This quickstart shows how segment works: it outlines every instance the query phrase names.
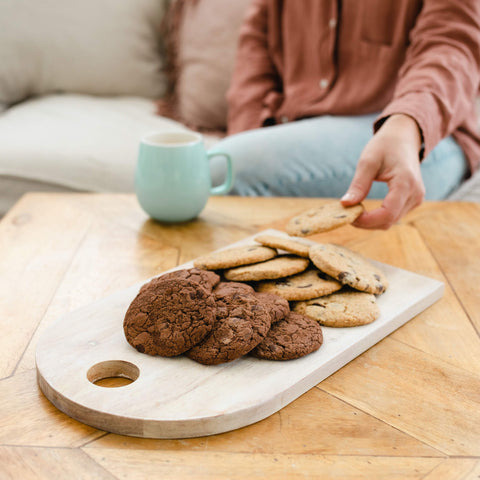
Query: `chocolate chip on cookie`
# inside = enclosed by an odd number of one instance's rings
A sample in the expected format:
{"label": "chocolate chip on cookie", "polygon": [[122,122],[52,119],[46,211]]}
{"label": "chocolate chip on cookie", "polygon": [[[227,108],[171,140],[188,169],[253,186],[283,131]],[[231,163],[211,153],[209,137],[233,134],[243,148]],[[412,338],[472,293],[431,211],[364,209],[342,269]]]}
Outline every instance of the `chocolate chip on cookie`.
{"label": "chocolate chip on cookie", "polygon": [[319,349],[323,342],[323,335],[319,323],[304,315],[292,311],[285,319],[273,324],[264,340],[254,349],[249,353],[254,357],[271,360],[289,360],[302,357]]}
{"label": "chocolate chip on cookie", "polygon": [[286,231],[289,235],[302,237],[311,235],[322,232],[328,231],[353,222],[364,210],[363,204],[359,204],[349,207],[345,207],[338,201],[334,201],[306,211],[291,219],[286,227]]}
{"label": "chocolate chip on cookie", "polygon": [[208,335],[212,329],[215,321],[217,308],[214,295],[196,281],[180,278],[168,278],[161,281],[155,280],[144,285],[129,306],[124,319],[124,331],[127,341],[140,352],[152,355],[171,356],[179,355],[189,349]]}

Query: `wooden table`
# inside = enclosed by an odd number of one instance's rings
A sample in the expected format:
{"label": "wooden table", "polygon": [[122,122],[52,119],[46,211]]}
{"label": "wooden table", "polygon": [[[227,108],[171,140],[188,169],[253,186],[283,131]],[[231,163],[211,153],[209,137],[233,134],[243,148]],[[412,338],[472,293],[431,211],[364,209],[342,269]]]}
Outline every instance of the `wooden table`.
{"label": "wooden table", "polygon": [[[132,195],[28,194],[0,221],[0,352],[0,479],[121,479],[125,478],[200,479],[314,478],[369,479],[479,479],[480,466],[480,205],[465,203],[426,203],[388,231],[364,231],[348,226],[312,239],[346,244],[372,258],[443,281],[446,286],[444,298],[277,413],[253,425],[216,436],[179,440],[149,440],[110,434],[79,423],[57,410],[40,392],[36,383],[34,352],[38,336],[61,315],[206,253],[270,227],[282,229],[289,217],[322,201],[317,199],[259,198],[212,198],[199,219],[186,225],[162,226],[147,219]],[[367,202],[369,210],[377,203]]]}

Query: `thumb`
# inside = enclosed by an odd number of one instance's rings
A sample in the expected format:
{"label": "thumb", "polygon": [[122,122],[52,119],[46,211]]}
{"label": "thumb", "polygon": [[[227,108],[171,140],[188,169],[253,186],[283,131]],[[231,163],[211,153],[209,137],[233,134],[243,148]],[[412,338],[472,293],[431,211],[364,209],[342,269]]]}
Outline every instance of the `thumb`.
{"label": "thumb", "polygon": [[367,196],[363,194],[361,190],[356,189],[351,186],[350,186],[346,193],[341,197],[340,201],[341,201],[342,205],[347,206],[352,206],[357,204],[361,202],[361,201]]}
{"label": "thumb", "polygon": [[350,206],[362,202],[368,194],[375,178],[377,174],[377,165],[373,162],[368,162],[360,160],[353,178],[347,191],[341,199],[341,203],[345,206]]}

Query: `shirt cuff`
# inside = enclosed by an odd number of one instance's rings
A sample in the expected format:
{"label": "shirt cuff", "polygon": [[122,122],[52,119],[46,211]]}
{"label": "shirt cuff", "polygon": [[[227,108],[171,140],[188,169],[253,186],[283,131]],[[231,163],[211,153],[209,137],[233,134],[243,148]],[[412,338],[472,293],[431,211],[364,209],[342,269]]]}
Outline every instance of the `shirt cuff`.
{"label": "shirt cuff", "polygon": [[418,123],[423,141],[423,149],[419,152],[421,160],[429,154],[445,135],[443,117],[435,97],[429,93],[425,92],[411,92],[395,99],[391,101],[374,122],[374,132],[377,132],[386,119],[393,114],[405,114],[410,116]]}

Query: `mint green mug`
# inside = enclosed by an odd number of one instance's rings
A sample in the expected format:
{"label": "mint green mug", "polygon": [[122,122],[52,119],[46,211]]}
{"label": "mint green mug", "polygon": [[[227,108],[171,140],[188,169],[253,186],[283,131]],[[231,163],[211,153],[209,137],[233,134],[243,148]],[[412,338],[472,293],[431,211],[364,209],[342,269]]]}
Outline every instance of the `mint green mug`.
{"label": "mint green mug", "polygon": [[[135,189],[138,201],[146,213],[154,219],[163,222],[182,222],[190,220],[198,216],[203,209],[210,195],[219,195],[229,193],[233,183],[233,171],[231,158],[228,154],[220,152],[210,152],[205,149],[201,135],[190,131],[164,131],[149,134],[143,137],[140,144],[135,179]],[[226,160],[227,170],[225,182],[219,186],[211,187],[210,159],[215,156],[223,156]]]}

